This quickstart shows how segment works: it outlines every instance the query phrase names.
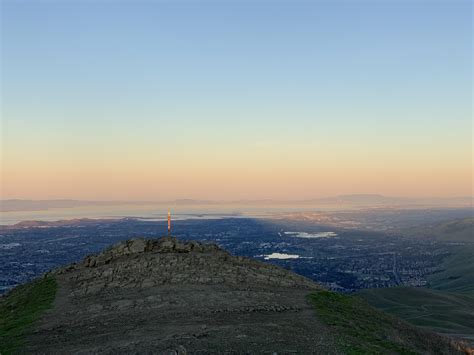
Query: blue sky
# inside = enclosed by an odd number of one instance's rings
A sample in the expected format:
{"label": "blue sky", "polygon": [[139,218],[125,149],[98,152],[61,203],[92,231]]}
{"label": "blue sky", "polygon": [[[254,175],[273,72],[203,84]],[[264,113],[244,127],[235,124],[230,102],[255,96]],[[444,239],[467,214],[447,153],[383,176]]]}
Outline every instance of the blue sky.
{"label": "blue sky", "polygon": [[[362,160],[364,152],[380,151],[373,164],[382,164],[384,155],[397,161],[420,151],[419,159],[429,160],[423,178],[438,164],[460,170],[453,184],[463,181],[463,188],[452,189],[451,194],[468,193],[472,186],[466,183],[471,158],[472,34],[472,10],[470,1],[411,1],[405,0],[353,1],[37,1],[3,0],[2,5],[2,108],[4,167],[17,174],[40,153],[44,168],[52,173],[67,161],[74,161],[91,174],[94,170],[93,160],[119,161],[127,145],[128,159],[155,162],[152,157],[171,152],[186,165],[191,158],[187,152],[198,150],[204,155],[217,149],[236,159],[235,164],[244,170],[246,157],[255,149],[268,150],[260,163],[265,164],[274,151],[276,162],[280,151],[290,151],[297,156],[312,151],[341,151],[333,158],[349,166],[354,149],[359,149]],[[20,196],[24,188],[11,182],[6,187],[8,196]],[[404,194],[403,188],[392,190],[382,184],[379,192]],[[330,169],[315,155],[307,158],[315,165]],[[436,194],[438,187],[448,185],[447,179],[422,194]],[[259,188],[257,184],[240,189],[243,194]],[[368,184],[349,192],[369,192]],[[346,190],[328,185],[328,193]],[[410,185],[405,194],[414,194],[416,187]],[[199,195],[199,190],[188,187],[191,195]],[[40,197],[44,185],[33,190]],[[405,174],[411,165],[399,167]],[[255,181],[265,180],[260,174]],[[223,192],[223,197],[236,197]],[[208,174],[214,173],[210,163]]]}

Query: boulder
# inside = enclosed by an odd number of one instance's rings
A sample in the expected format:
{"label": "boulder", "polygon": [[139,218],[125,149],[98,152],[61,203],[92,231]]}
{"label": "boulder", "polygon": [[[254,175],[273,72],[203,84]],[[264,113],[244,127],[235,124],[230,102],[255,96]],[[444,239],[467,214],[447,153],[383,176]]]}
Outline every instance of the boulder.
{"label": "boulder", "polygon": [[147,246],[146,242],[142,239],[136,239],[132,240],[129,246],[129,249],[132,254],[135,253],[140,253],[145,252],[146,246]]}

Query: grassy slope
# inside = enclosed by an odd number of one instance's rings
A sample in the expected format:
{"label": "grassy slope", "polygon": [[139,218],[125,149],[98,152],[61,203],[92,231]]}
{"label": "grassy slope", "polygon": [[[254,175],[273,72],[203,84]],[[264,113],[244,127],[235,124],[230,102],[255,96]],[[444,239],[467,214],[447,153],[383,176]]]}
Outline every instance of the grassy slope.
{"label": "grassy slope", "polygon": [[[437,336],[423,332],[393,317],[371,307],[361,299],[357,297],[342,295],[327,291],[319,291],[308,296],[309,301],[314,305],[318,316],[332,330],[339,340],[339,345],[346,354],[390,354],[394,353],[405,354],[413,354],[422,352],[437,353],[450,349],[447,342],[443,339]],[[57,286],[55,279],[50,277],[46,277],[16,288],[5,298],[0,300],[0,354],[4,355],[13,353],[24,345],[24,338],[34,321],[38,319],[43,312],[51,307],[55,297]]]}
{"label": "grassy slope", "polygon": [[55,279],[51,277],[46,277],[16,288],[9,293],[7,297],[0,299],[0,354],[4,355],[14,353],[24,345],[24,337],[28,331],[33,322],[38,319],[42,312],[51,307],[55,297],[57,287]]}
{"label": "grassy slope", "polygon": [[418,238],[423,237],[435,238],[441,241],[450,242],[465,242],[451,257],[447,258],[441,266],[440,271],[428,277],[430,288],[399,288],[364,290],[358,293],[372,305],[384,311],[394,314],[415,325],[422,326],[441,333],[456,335],[469,339],[474,345],[474,302],[474,217],[441,223],[430,226],[425,226],[408,230],[407,234]]}
{"label": "grassy slope", "polygon": [[420,330],[394,317],[372,308],[364,301],[357,297],[343,295],[327,291],[320,291],[309,295],[308,299],[314,305],[319,318],[332,330],[337,337],[342,351],[347,354],[413,354],[425,352],[432,353],[442,353],[449,350],[448,342],[443,338]]}
{"label": "grassy slope", "polygon": [[431,275],[428,279],[431,288],[439,290],[443,290],[451,292],[469,294],[474,296],[474,246],[464,246],[456,253],[447,259],[441,266],[442,271]]}
{"label": "grassy slope", "polygon": [[440,240],[447,241],[461,241],[473,243],[474,241],[474,233],[473,235],[474,227],[474,218],[465,218],[467,219],[458,220],[450,222],[447,222],[439,226],[435,232],[434,236]]}
{"label": "grassy slope", "polygon": [[474,246],[463,246],[460,250],[447,259],[440,268],[443,270],[428,277],[430,288],[394,288],[365,290],[358,294],[375,307],[395,315],[413,324],[441,333],[453,335],[467,339],[474,344]]}
{"label": "grassy slope", "polygon": [[408,236],[419,238],[423,238],[427,237],[436,239],[440,241],[449,242],[459,242],[474,243],[474,218],[467,218],[463,219],[458,219],[446,222],[438,223],[405,229],[404,233]]}
{"label": "grassy slope", "polygon": [[421,288],[409,288],[402,287],[398,288],[365,290],[357,294],[362,297],[373,306],[386,312],[394,314],[407,321],[415,325],[424,327],[437,332],[464,338],[474,341],[474,296],[446,292]]}

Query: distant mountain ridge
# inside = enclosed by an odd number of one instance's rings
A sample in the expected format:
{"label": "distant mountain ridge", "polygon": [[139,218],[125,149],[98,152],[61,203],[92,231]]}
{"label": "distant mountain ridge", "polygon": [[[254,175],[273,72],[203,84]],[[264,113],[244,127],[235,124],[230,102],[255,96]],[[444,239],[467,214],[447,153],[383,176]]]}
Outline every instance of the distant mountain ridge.
{"label": "distant mountain ridge", "polygon": [[444,222],[440,222],[433,224],[407,229],[404,234],[419,238],[423,238],[427,237],[446,242],[459,242],[474,243],[474,216],[469,218],[457,219]]}
{"label": "distant mountain ridge", "polygon": [[326,197],[295,200],[273,199],[261,199],[251,200],[247,199],[237,200],[208,200],[190,199],[134,201],[121,200],[101,201],[65,199],[47,200],[33,200],[11,199],[0,200],[0,212],[35,211],[46,210],[56,208],[71,208],[85,206],[103,206],[126,205],[161,205],[170,207],[175,206],[221,206],[228,205],[247,206],[245,205],[256,206],[289,205],[296,206],[321,205],[344,205],[358,207],[381,206],[459,206],[461,207],[472,206],[473,201],[473,197],[433,198],[414,198],[392,197],[385,196],[378,194],[352,194],[348,195],[341,195],[333,197]]}

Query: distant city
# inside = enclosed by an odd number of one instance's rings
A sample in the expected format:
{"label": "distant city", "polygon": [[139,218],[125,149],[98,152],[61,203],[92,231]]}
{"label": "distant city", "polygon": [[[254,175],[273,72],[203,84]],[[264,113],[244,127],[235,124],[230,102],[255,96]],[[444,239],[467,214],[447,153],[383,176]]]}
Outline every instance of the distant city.
{"label": "distant city", "polygon": [[[235,255],[250,257],[273,263],[307,277],[332,290],[348,293],[367,288],[382,288],[398,286],[428,286],[427,276],[437,271],[444,259],[470,240],[441,240],[428,233],[422,233],[413,228],[420,225],[430,226],[448,220],[471,217],[472,209],[424,209],[407,211],[390,209],[359,211],[274,213],[271,218],[235,218],[223,216],[217,220],[205,215],[191,219],[173,220],[172,235],[184,240],[197,240],[217,244]],[[58,222],[33,222],[0,227],[0,292],[4,292],[56,267],[73,262],[80,262],[86,255],[98,252],[109,246],[122,240],[141,237],[159,237],[167,233],[167,222],[132,218],[105,220],[74,220]]]}

